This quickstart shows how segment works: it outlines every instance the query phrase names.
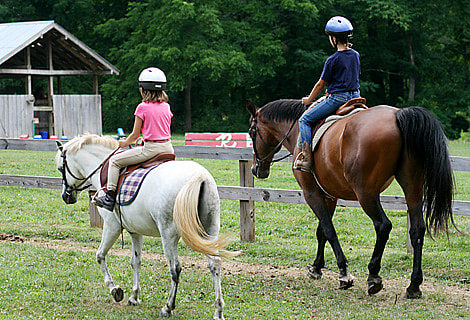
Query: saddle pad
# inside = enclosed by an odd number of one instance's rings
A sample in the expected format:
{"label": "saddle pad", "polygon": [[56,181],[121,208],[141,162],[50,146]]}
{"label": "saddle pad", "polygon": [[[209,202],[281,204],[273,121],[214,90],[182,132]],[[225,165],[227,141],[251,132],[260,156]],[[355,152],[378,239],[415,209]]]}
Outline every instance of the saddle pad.
{"label": "saddle pad", "polygon": [[116,200],[117,204],[122,206],[131,204],[134,200],[138,193],[142,184],[148,173],[160,165],[156,165],[156,166],[148,168],[138,168],[129,173],[125,175],[124,179],[119,188],[119,192]]}
{"label": "saddle pad", "polygon": [[[344,118],[348,117],[358,112],[366,110],[365,108],[356,108],[351,111],[351,112],[347,114],[342,116],[338,115],[332,115],[326,118],[325,120],[317,130],[314,134],[314,136],[312,142],[312,151],[314,151],[315,150],[317,145],[321,139],[323,135],[328,129],[331,126],[337,121]],[[298,141],[297,141],[299,149],[302,149],[301,140],[300,134],[298,137]]]}

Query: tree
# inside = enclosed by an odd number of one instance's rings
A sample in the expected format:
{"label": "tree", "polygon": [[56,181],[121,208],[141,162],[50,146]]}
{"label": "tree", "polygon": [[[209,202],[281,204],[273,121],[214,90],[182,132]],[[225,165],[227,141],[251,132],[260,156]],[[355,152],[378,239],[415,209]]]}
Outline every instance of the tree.
{"label": "tree", "polygon": [[[275,77],[276,68],[284,64],[283,44],[279,39],[285,31],[279,20],[279,9],[288,9],[311,10],[314,15],[314,8],[309,1],[286,1],[281,5],[271,1],[196,1],[190,2],[179,0],[164,1],[150,0],[145,2],[132,4],[127,16],[118,20],[111,19],[97,28],[107,41],[115,46],[110,53],[123,73],[119,81],[105,87],[110,96],[121,96],[115,102],[120,104],[124,101],[134,106],[127,97],[137,102],[137,96],[127,91],[134,88],[138,74],[142,68],[151,65],[158,66],[166,72],[171,94],[183,94],[185,119],[184,124],[185,131],[191,128],[193,102],[211,111],[198,110],[206,116],[206,122],[215,112],[219,113],[214,121],[225,119],[229,121],[230,115],[225,112],[224,108],[216,105],[217,100],[229,100],[233,95],[242,96],[253,87],[259,87],[264,80]],[[109,109],[121,108],[116,104],[110,104]],[[207,96],[194,95],[195,89]],[[236,102],[242,104],[240,99]]]}

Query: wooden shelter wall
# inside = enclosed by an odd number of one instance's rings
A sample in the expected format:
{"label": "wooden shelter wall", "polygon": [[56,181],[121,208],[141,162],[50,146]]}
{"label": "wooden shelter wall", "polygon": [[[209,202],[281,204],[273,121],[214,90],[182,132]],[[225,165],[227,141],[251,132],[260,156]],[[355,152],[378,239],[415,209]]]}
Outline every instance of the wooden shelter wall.
{"label": "wooden shelter wall", "polygon": [[101,135],[102,131],[101,102],[101,95],[53,95],[54,117],[55,134],[60,136],[64,135],[72,138],[84,133],[91,133]]}
{"label": "wooden shelter wall", "polygon": [[21,135],[26,135],[33,136],[33,104],[29,102],[33,97],[29,95],[0,95],[0,137],[18,138]]}

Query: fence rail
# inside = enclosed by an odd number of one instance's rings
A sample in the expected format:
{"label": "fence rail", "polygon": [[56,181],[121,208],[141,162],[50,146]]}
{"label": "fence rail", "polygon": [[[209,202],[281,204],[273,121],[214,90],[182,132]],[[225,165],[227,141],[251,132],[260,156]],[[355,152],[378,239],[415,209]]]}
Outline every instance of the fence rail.
{"label": "fence rail", "polygon": [[[184,158],[214,159],[225,160],[239,160],[240,186],[218,186],[219,195],[223,199],[240,200],[240,236],[243,241],[254,241],[254,202],[278,202],[300,204],[306,204],[302,190],[293,190],[262,188],[254,188],[254,180],[250,169],[253,157],[252,148],[223,148],[217,147],[183,146],[175,145],[174,147],[177,157]],[[8,186],[61,189],[61,178],[55,177],[25,176],[19,175],[0,174],[0,186]],[[53,151],[57,149],[54,141],[44,140],[0,139],[0,149]],[[406,210],[406,204],[403,196],[397,196],[381,195],[381,201],[384,209]],[[470,171],[470,158],[462,157],[451,157],[452,170],[457,171]],[[453,201],[453,213],[459,215],[470,216],[470,201]],[[338,199],[338,206],[345,207],[360,207],[359,202]],[[287,150],[282,150],[277,154],[281,156],[287,154]],[[284,162],[292,161],[292,157],[287,157]]]}

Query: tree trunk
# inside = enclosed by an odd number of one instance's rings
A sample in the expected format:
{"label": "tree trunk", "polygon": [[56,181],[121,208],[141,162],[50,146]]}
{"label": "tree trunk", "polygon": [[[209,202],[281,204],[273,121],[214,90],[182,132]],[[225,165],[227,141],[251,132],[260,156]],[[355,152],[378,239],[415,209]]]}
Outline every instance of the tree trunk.
{"label": "tree trunk", "polygon": [[185,115],[185,119],[184,128],[185,132],[190,131],[192,126],[191,119],[191,92],[192,80],[190,76],[188,76],[188,77],[185,90],[185,100],[184,105]]}
{"label": "tree trunk", "polygon": [[414,70],[416,65],[415,62],[413,48],[413,39],[412,37],[409,33],[407,36],[409,52],[410,60],[410,62],[412,66],[412,70],[409,77],[409,93],[408,97],[409,101],[413,101],[415,97],[415,81]]}

